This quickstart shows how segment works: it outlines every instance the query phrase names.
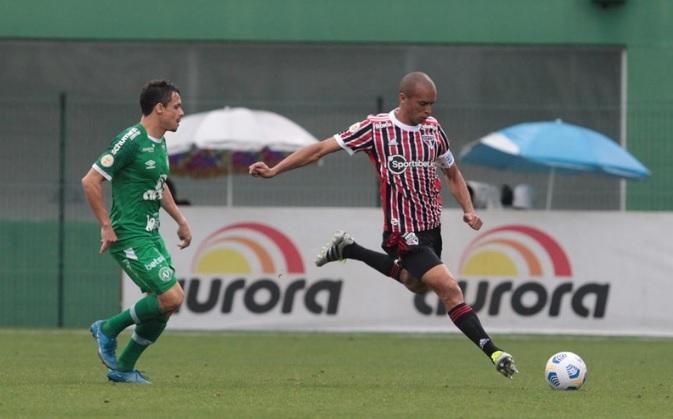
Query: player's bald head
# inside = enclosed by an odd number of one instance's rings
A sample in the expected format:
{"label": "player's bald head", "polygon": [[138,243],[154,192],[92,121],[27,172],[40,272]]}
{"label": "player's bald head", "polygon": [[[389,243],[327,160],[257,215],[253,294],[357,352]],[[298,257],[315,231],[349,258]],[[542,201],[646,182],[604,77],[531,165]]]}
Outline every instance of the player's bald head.
{"label": "player's bald head", "polygon": [[407,74],[401,79],[400,84],[400,93],[402,93],[408,97],[414,97],[419,90],[425,90],[429,89],[436,91],[435,85],[431,78],[425,73],[421,72],[412,72]]}

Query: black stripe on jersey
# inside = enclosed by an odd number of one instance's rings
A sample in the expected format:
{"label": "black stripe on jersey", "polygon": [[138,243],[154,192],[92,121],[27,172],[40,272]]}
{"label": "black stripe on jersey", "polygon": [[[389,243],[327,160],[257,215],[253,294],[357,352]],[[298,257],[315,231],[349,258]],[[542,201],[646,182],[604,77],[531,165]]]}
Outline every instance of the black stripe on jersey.
{"label": "black stripe on jersey", "polygon": [[[439,144],[434,143],[430,144],[423,142],[424,149],[426,150],[428,161],[434,163],[438,156],[438,150]],[[434,209],[429,209],[439,204],[436,202],[432,202],[429,206],[424,206],[429,212],[427,219],[428,224],[425,225],[430,227],[438,225],[440,221]],[[438,176],[435,168],[433,177],[429,176],[425,180],[425,187],[427,192],[431,195],[435,193],[435,185]],[[428,130],[427,135],[432,135],[432,130]]]}
{"label": "black stripe on jersey", "polygon": [[[423,191],[421,184],[421,180],[418,175],[418,172],[422,172],[422,170],[416,170],[409,166],[408,173],[408,177],[413,181],[414,189],[417,193],[408,195],[413,203],[414,210],[411,214],[414,224],[419,226],[421,225],[426,226],[428,222],[428,215],[422,203],[420,201],[424,198],[420,195]],[[410,149],[410,161],[422,161],[426,160],[427,152],[427,146],[416,136],[420,136],[423,132],[410,132],[411,141],[409,141]],[[417,145],[420,141],[421,149],[417,150]],[[416,219],[420,215],[420,220]]]}
{"label": "black stripe on jersey", "polygon": [[[404,209],[404,203],[403,194],[397,190],[401,188],[391,188],[391,206],[394,204],[396,211],[392,211],[393,208],[391,208],[391,220],[395,214],[399,225],[398,227],[400,231],[406,231],[406,224],[407,218]],[[395,125],[395,133],[397,141],[397,148],[402,149],[407,140],[405,137],[406,131],[404,131],[399,127]],[[397,178],[389,169],[388,174],[390,181],[390,185],[395,185]],[[393,155],[391,150],[387,155]],[[404,155],[399,150],[397,154]],[[402,183],[403,183],[402,179],[398,180]],[[392,197],[392,193],[396,194]]]}

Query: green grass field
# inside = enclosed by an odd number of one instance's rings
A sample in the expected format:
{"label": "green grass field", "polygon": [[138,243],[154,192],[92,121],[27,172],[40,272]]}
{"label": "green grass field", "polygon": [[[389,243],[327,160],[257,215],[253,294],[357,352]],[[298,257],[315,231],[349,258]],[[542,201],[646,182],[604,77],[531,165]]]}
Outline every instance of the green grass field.
{"label": "green grass field", "polygon": [[[0,330],[0,418],[33,417],[70,417],[275,418],[600,418],[654,418],[673,417],[673,366],[673,339],[496,336],[496,342],[515,355],[520,372],[512,382],[497,374],[486,357],[464,337],[456,335],[235,333],[189,333],[167,332],[156,345],[147,351],[138,365],[155,383],[148,386],[121,385],[107,382],[104,368],[97,358],[93,339],[84,331],[50,331]],[[589,369],[589,380],[579,392],[552,391],[543,379],[544,364],[549,356],[560,350],[574,351],[584,357]],[[129,335],[122,335],[122,345]]]}

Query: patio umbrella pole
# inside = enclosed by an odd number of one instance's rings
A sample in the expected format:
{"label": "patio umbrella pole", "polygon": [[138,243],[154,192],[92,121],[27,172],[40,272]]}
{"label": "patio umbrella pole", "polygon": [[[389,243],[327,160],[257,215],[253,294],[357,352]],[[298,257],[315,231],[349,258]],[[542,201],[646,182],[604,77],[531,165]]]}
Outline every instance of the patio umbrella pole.
{"label": "patio umbrella pole", "polygon": [[550,169],[550,173],[548,179],[547,193],[546,200],[546,210],[551,210],[553,192],[554,184],[555,169],[553,167]]}

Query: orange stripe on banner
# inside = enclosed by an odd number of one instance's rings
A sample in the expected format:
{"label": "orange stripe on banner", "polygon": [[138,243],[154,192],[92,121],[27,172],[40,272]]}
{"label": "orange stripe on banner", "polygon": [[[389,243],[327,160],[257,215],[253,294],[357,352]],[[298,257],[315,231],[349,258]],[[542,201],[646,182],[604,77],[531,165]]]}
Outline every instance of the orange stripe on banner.
{"label": "orange stripe on banner", "polygon": [[495,239],[483,242],[482,245],[491,244],[501,244],[509,246],[513,248],[519,252],[523,257],[528,267],[529,272],[531,276],[542,276],[542,270],[541,265],[536,255],[528,248],[519,242],[513,240],[507,239]]}
{"label": "orange stripe on banner", "polygon": [[263,273],[272,273],[276,272],[275,266],[271,257],[267,250],[258,243],[248,238],[240,236],[227,236],[211,242],[210,246],[221,243],[228,242],[235,242],[246,246],[254,252],[260,262]]}

